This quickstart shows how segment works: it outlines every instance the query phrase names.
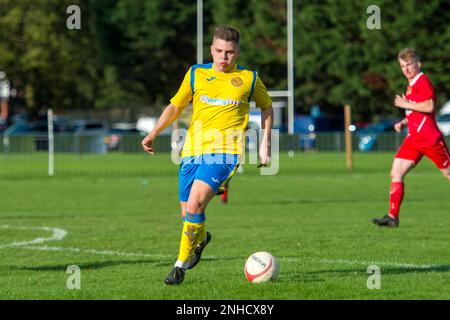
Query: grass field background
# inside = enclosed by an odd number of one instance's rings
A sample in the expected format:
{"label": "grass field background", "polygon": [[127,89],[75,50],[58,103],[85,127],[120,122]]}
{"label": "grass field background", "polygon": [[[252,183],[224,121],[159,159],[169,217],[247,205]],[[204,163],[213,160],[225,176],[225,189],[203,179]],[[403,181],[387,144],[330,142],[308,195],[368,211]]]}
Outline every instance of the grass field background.
{"label": "grass field background", "polygon": [[[56,155],[55,177],[46,176],[46,154],[11,155],[0,157],[0,299],[340,299],[450,299],[450,211],[449,184],[427,158],[407,177],[406,194],[399,229],[382,229],[370,224],[370,218],[384,216],[388,206],[389,173],[393,153],[354,154],[354,169],[350,172],[345,169],[344,155],[336,153],[296,153],[294,157],[281,154],[279,174],[272,176],[261,176],[255,166],[246,164],[244,174],[238,174],[232,179],[229,205],[221,204],[218,197],[212,201],[207,211],[207,229],[214,235],[199,265],[187,273],[183,285],[176,287],[164,287],[163,281],[177,257],[181,227],[177,190],[177,166],[171,163],[170,155],[114,154],[91,156]],[[248,256],[255,251],[269,251],[279,259],[280,273],[276,282],[254,285],[245,280],[243,265]],[[370,290],[366,287],[368,266],[374,264],[381,268],[381,290]],[[66,284],[70,264],[81,268],[81,290],[68,290]],[[32,240],[52,236],[52,231],[39,228],[57,228],[68,232],[62,239],[29,244]]]}

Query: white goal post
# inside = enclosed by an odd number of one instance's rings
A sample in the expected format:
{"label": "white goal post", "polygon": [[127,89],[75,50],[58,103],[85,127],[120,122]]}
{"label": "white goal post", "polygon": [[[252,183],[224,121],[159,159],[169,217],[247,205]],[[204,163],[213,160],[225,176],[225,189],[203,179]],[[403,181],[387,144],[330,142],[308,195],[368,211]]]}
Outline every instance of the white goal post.
{"label": "white goal post", "polygon": [[[291,136],[294,132],[294,67],[293,44],[293,0],[287,0],[287,70],[288,86],[287,90],[277,91],[273,91],[269,90],[269,95],[272,97],[287,97],[288,117],[288,132]],[[197,64],[203,64],[203,38],[204,34],[203,27],[203,0],[197,0]]]}

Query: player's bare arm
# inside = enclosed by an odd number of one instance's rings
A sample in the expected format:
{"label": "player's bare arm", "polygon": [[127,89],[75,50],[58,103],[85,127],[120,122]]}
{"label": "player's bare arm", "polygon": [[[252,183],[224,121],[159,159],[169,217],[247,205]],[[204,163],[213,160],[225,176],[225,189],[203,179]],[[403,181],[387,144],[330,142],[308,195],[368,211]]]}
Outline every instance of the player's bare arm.
{"label": "player's bare arm", "polygon": [[184,108],[179,108],[171,103],[165,108],[165,109],[158,120],[153,130],[142,140],[141,144],[145,152],[150,154],[154,154],[153,142],[161,132],[173,123],[179,116]]}
{"label": "player's bare arm", "polygon": [[266,166],[270,161],[270,156],[271,156],[270,152],[271,130],[273,126],[273,108],[271,107],[261,111],[261,122],[263,131],[263,135],[260,147],[259,156],[261,165]]}
{"label": "player's bare arm", "polygon": [[431,113],[434,112],[435,108],[435,104],[433,99],[429,99],[425,101],[417,103],[410,102],[404,95],[402,96],[396,95],[394,103],[396,107],[404,109],[407,109],[419,112],[427,113]]}

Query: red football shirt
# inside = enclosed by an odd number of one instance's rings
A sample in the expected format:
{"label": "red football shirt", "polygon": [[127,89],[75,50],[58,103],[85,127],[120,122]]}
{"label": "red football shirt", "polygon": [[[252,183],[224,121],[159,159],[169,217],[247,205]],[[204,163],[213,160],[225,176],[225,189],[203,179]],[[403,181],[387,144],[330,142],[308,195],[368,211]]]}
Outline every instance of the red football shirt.
{"label": "red football shirt", "polygon": [[[408,120],[408,130],[410,134],[416,136],[419,140],[433,144],[442,135],[437,125],[435,118],[435,112],[431,113],[423,113],[407,109],[405,113]],[[406,98],[414,103],[419,103],[427,100],[432,99],[436,102],[435,91],[432,84],[426,75],[420,72],[408,85],[406,93]]]}

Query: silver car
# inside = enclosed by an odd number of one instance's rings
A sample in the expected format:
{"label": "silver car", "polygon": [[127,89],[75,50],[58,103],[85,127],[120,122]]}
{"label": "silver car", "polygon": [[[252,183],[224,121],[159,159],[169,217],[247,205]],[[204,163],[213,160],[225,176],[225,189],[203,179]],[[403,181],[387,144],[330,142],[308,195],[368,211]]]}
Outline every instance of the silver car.
{"label": "silver car", "polygon": [[439,128],[444,136],[450,136],[450,114],[443,114],[437,118],[437,124]]}

